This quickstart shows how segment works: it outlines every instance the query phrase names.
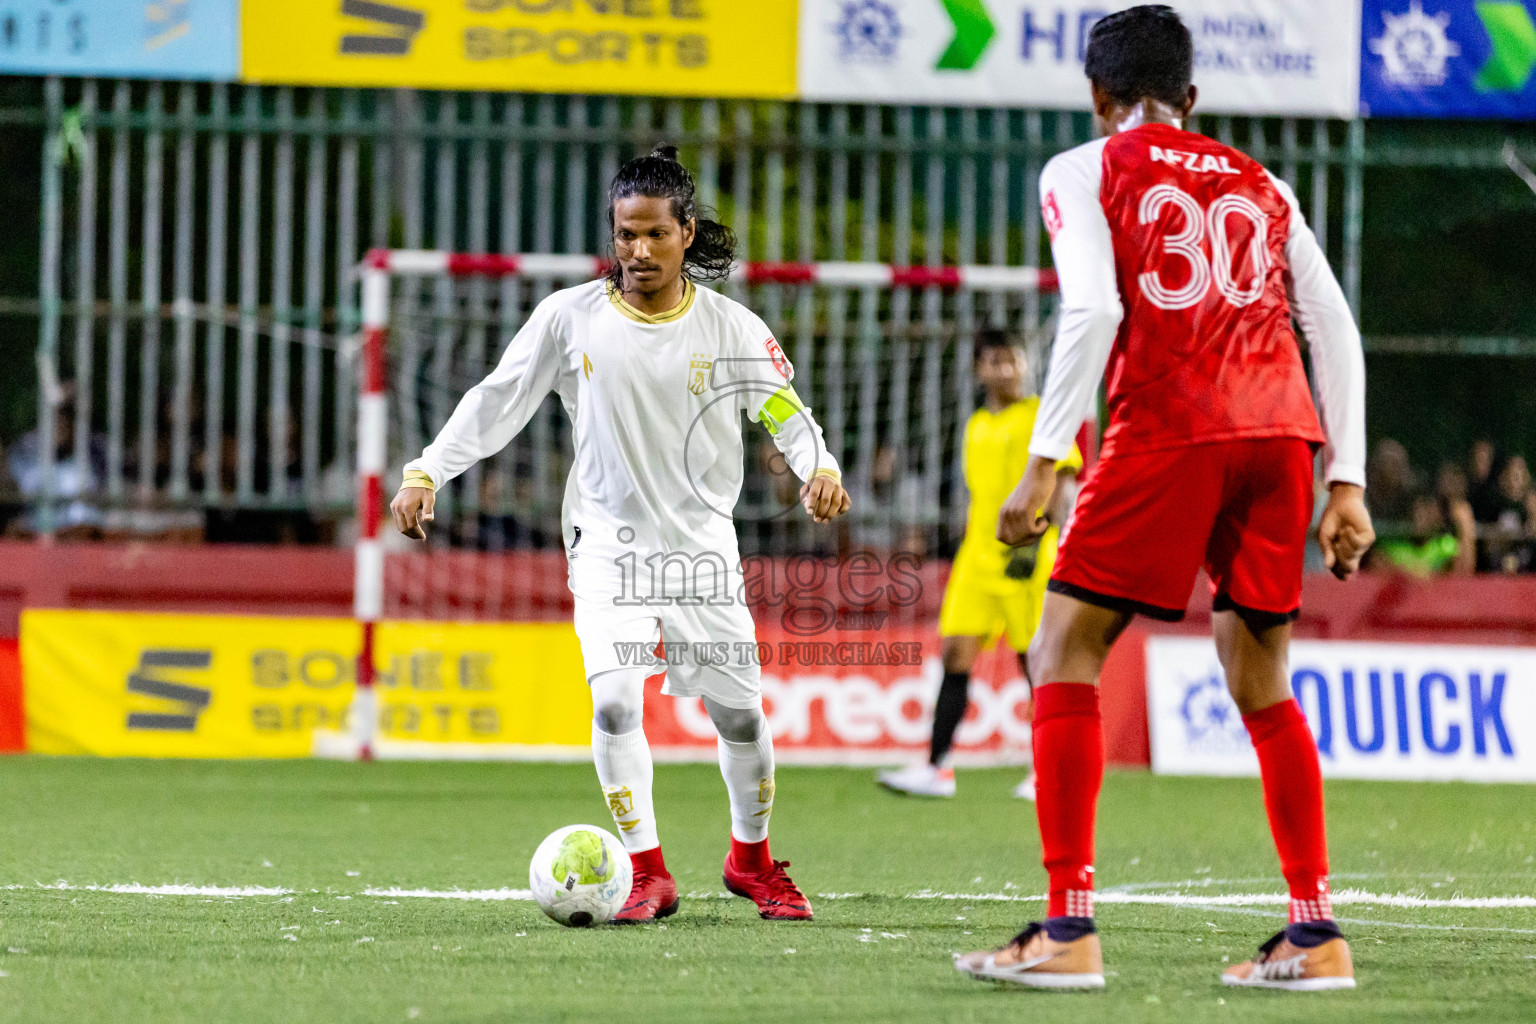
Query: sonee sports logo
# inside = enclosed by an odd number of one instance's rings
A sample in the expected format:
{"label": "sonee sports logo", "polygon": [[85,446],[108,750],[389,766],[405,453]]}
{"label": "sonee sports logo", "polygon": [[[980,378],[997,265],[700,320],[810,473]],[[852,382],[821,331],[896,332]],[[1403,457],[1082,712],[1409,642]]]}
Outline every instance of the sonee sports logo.
{"label": "sonee sports logo", "polygon": [[209,650],[147,649],[142,651],[138,666],[128,676],[126,689],[129,694],[151,697],[168,703],[173,710],[127,713],[126,728],[131,731],[193,732],[200,717],[211,703],[212,691],[207,688],[188,685],[163,678],[163,672],[170,669],[205,670],[211,667],[213,653]]}
{"label": "sonee sports logo", "polygon": [[339,51],[341,55],[384,56],[408,56],[415,38],[424,28],[425,15],[422,11],[373,0],[342,0],[341,15],[362,19],[377,26],[380,34],[346,34],[341,37]]}

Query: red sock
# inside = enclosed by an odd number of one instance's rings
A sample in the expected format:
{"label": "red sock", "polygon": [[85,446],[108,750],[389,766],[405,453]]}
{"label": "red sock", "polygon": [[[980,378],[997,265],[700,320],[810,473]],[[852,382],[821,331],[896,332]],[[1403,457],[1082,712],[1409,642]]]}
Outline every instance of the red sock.
{"label": "red sock", "polygon": [[758,872],[768,870],[773,866],[767,838],[757,842],[742,842],[733,835],[731,839],[730,858],[735,868],[747,872]]}
{"label": "red sock", "polygon": [[1105,756],[1097,687],[1084,683],[1054,682],[1034,689],[1033,747],[1037,794],[1036,807],[1042,842],[1044,865],[1049,875],[1048,917],[1092,917],[1094,838],[1096,806],[1104,772]]}
{"label": "red sock", "polygon": [[1290,896],[1290,922],[1331,920],[1322,779],[1317,747],[1298,702],[1292,698],[1243,717],[1258,756],[1266,810]]}
{"label": "red sock", "polygon": [[630,856],[634,874],[638,875],[643,873],[655,876],[665,876],[670,875],[665,865],[661,847],[657,846],[647,850],[636,852],[631,852]]}

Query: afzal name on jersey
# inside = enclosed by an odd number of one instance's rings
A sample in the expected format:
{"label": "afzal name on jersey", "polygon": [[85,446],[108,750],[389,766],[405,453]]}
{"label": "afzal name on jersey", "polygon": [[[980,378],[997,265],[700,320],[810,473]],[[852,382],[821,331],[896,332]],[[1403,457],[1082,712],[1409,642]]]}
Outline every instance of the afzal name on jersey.
{"label": "afzal name on jersey", "polygon": [[1205,154],[1167,149],[1154,145],[1150,147],[1149,157],[1152,162],[1161,162],[1188,170],[1201,173],[1240,174],[1239,170],[1231,166],[1225,154]]}

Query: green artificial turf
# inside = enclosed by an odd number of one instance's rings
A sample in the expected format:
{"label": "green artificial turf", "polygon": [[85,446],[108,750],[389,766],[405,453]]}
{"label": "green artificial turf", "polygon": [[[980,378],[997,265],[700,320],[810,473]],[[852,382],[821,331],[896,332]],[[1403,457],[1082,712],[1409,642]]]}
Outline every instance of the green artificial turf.
{"label": "green artificial turf", "polygon": [[[564,930],[528,902],[368,896],[367,888],[456,889],[526,888],[528,856],[545,833],[571,822],[609,823],[589,765],[143,762],[25,757],[0,760],[0,765],[0,1021],[312,1022],[443,1021],[1170,1021],[1536,1021],[1536,909],[1341,905],[1361,981],[1358,991],[1317,995],[1225,990],[1218,981],[1223,961],[1244,959],[1283,922],[1283,908],[1100,904],[1108,990],[1078,995],[1008,990],[963,978],[950,967],[952,953],[999,943],[1042,908],[1001,899],[912,898],[916,893],[1022,896],[1044,888],[1031,806],[1008,798],[1015,772],[962,771],[959,798],[944,803],[902,799],[877,790],[866,770],[780,769],[773,847],[817,905],[812,924],[760,922],[746,901],[724,898],[719,872],[728,833],[724,788],[713,765],[657,768],[657,805],[668,862],[688,899],[665,926]],[[1335,887],[1440,898],[1536,895],[1536,792],[1529,787],[1336,782],[1328,791]],[[1101,890],[1142,893],[1232,894],[1282,891],[1255,780],[1193,780],[1111,772],[1101,805],[1098,875]],[[108,894],[82,887],[120,883],[261,886],[292,890],[292,895],[224,897]]]}

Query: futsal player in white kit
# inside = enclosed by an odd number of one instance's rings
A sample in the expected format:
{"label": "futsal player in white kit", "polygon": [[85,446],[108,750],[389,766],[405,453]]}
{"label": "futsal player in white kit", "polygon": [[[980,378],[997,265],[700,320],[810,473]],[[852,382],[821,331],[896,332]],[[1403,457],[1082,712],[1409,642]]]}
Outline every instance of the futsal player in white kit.
{"label": "futsal player in white kit", "polygon": [[608,190],[616,265],[607,279],[556,292],[538,305],[489,376],[466,394],[437,438],[409,465],[391,509],[400,531],[419,540],[432,517],[435,490],[509,443],[553,390],[573,423],[575,458],[564,496],[562,523],[577,632],[594,705],[592,745],[599,781],[635,870],[632,894],[615,921],[648,922],[677,912],[679,892],[664,862],[653,809],[651,755],[642,727],[643,683],[659,668],[634,656],[663,640],[667,655],[665,694],[700,698],[719,734],[718,752],[731,809],[731,844],[723,868],[727,889],[753,900],[764,919],[810,919],[811,905],[769,851],[767,833],[774,796],[773,744],[762,708],[754,625],[746,605],[732,513],[743,481],[742,413],[762,423],[802,484],[800,501],[817,523],[846,513],[850,502],[821,431],[790,385],[794,371],[765,323],[745,306],[695,283],[728,275],[736,242],[728,228],[698,215],[694,182],[670,146],[658,149],[623,166]]}

